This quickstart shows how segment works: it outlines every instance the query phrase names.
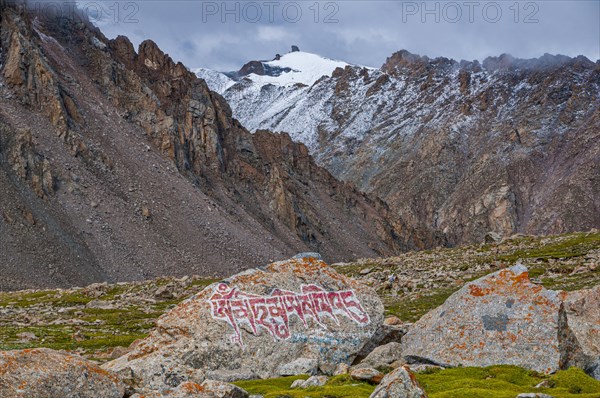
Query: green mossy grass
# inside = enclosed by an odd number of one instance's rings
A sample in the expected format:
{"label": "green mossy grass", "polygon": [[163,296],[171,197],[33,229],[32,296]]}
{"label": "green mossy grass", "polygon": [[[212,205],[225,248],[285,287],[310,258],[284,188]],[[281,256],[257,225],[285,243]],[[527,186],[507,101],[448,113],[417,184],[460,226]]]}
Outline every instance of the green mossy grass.
{"label": "green mossy grass", "polygon": [[[430,398],[513,398],[522,393],[543,393],[558,398],[600,398],[600,382],[588,376],[580,369],[572,368],[568,370],[560,371],[553,375],[547,376],[515,366],[502,365],[483,368],[468,367],[447,369],[438,371],[421,373],[415,376]],[[540,383],[546,379],[551,388],[534,388]]]}
{"label": "green mossy grass", "polygon": [[321,387],[312,387],[305,389],[300,388],[292,389],[290,387],[295,380],[309,378],[305,375],[263,380],[253,380],[236,382],[235,384],[252,394],[262,395],[266,398],[303,398],[307,397],[314,398],[368,398],[373,391],[375,386],[365,382],[360,382],[353,380],[347,375],[335,376],[329,379],[326,385]]}
{"label": "green mossy grass", "polygon": [[[600,382],[588,376],[581,370],[573,368],[549,376],[515,366],[501,365],[483,368],[463,367],[441,370],[430,370],[416,374],[417,380],[430,398],[515,398],[518,394],[536,392],[550,395],[556,398],[600,398]],[[241,381],[234,383],[252,394],[262,395],[266,398],[340,398],[344,397],[361,398],[368,398],[376,387],[370,384],[353,380],[347,375],[331,377],[325,386],[305,389],[290,389],[294,380],[308,378],[308,376],[298,376],[261,380]],[[551,387],[541,388],[534,387],[544,381]]]}
{"label": "green mossy grass", "polygon": [[[108,309],[84,307],[92,300],[109,301],[113,300],[118,301],[120,295],[138,292],[144,289],[154,289],[169,282],[166,278],[141,284],[119,284],[110,286],[105,293],[96,298],[88,296],[81,290],[70,291],[54,290],[7,292],[0,292],[0,307],[29,308],[34,311],[34,307],[47,308],[63,308],[67,311],[44,316],[44,320],[36,325],[15,326],[5,323],[0,326],[0,350],[5,350],[43,347],[61,350],[83,350],[84,355],[91,357],[97,353],[119,346],[127,347],[135,340],[146,337],[155,324],[155,320],[165,312],[177,305],[182,300],[174,299],[160,299],[144,308],[134,305]],[[188,288],[189,296],[216,281],[213,279],[199,279],[192,282]],[[78,325],[63,324],[53,325],[49,322],[58,319],[78,319],[86,323]],[[25,332],[33,333],[38,339],[23,343],[17,335]],[[74,338],[77,332],[80,338]]]}

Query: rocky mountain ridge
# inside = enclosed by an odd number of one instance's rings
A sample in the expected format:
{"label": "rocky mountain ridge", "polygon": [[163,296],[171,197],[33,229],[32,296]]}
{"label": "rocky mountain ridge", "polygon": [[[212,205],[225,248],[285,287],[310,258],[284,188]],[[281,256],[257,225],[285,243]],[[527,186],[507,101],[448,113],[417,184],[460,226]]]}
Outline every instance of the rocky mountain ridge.
{"label": "rocky mountain ridge", "polygon": [[227,273],[305,250],[320,250],[326,258],[340,259],[380,254],[433,244],[433,239],[407,226],[378,198],[358,192],[351,184],[341,183],[314,163],[305,146],[293,142],[289,136],[263,132],[252,135],[231,117],[231,110],[223,98],[209,90],[205,83],[166,55],[151,41],[142,42],[137,52],[124,36],[109,41],[87,21],[37,15],[23,7],[2,5],[0,27],[2,65],[0,106],[2,171],[0,176],[3,190],[0,231],[5,248],[0,255],[4,270],[0,283],[0,289],[41,286],[73,286],[92,282],[140,279],[162,275]]}
{"label": "rocky mountain ridge", "polygon": [[[489,230],[507,236],[517,232],[543,234],[590,229],[600,225],[599,139],[600,127],[600,65],[585,58],[547,55],[531,60],[516,59],[506,54],[479,62],[456,61],[442,57],[433,59],[401,51],[391,55],[379,70],[350,65],[337,69],[309,86],[269,83],[247,79],[215,87],[231,104],[234,116],[252,130],[265,128],[288,132],[292,138],[305,143],[317,162],[342,180],[354,182],[361,190],[378,194],[409,223],[442,235],[451,243],[480,241]],[[214,79],[206,75],[209,86]]]}

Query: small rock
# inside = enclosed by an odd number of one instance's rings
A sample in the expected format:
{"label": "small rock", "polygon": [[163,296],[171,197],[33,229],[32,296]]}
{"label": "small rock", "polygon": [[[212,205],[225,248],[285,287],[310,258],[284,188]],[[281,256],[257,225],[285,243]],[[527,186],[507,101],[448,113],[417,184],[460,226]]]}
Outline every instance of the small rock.
{"label": "small rock", "polygon": [[413,375],[407,367],[400,367],[385,376],[369,398],[427,398],[427,396],[421,388]]}
{"label": "small rock", "polygon": [[149,208],[145,206],[143,206],[141,210],[142,212],[142,216],[147,219],[150,219],[152,216],[152,214]]}
{"label": "small rock", "polygon": [[333,375],[337,375],[348,374],[350,369],[349,365],[348,365],[345,363],[339,363],[334,371]]}
{"label": "small rock", "polygon": [[86,308],[101,309],[114,309],[116,308],[111,302],[103,300],[92,300],[86,304]]}
{"label": "small rock", "polygon": [[367,357],[363,359],[357,367],[361,367],[368,368],[368,367],[377,368],[384,366],[388,366],[394,362],[402,359],[401,344],[397,342],[393,342],[380,346],[373,350]]}
{"label": "small rock", "polygon": [[77,331],[71,335],[72,339],[76,341],[76,342],[80,342],[86,340],[87,338],[81,331]]}
{"label": "small rock", "polygon": [[174,286],[173,286],[169,284],[158,287],[154,294],[155,298],[168,299],[173,299],[174,295],[173,290]]}
{"label": "small rock", "polygon": [[552,383],[548,380],[543,380],[543,381],[536,385],[535,387],[536,389],[541,388],[550,388],[552,387]]}
{"label": "small rock", "polygon": [[39,338],[33,333],[31,332],[23,332],[17,334],[16,337],[20,339],[18,340],[25,343],[36,340]]}
{"label": "small rock", "polygon": [[292,389],[297,388],[302,388],[317,387],[324,386],[327,382],[329,377],[325,376],[312,376],[305,380],[296,380],[292,383],[291,387]]}
{"label": "small rock", "polygon": [[358,357],[363,358],[367,356],[378,347],[393,342],[401,342],[402,337],[407,333],[409,324],[399,325],[391,325],[381,324],[378,328],[370,340],[364,345],[359,353]]}
{"label": "small rock", "polygon": [[487,233],[484,238],[485,243],[499,243],[502,239],[501,235],[498,234],[498,233],[491,231]]}
{"label": "small rock", "polygon": [[314,359],[302,358],[298,358],[293,361],[289,363],[279,366],[277,373],[281,376],[288,376],[304,374],[314,375],[318,369],[318,361]]}
{"label": "small rock", "polygon": [[588,271],[588,267],[584,266],[577,266],[571,273],[571,275],[581,274],[583,273],[587,273]]}
{"label": "small rock", "polygon": [[515,398],[553,398],[555,397],[546,394],[540,393],[524,393],[517,395],[517,397]]}
{"label": "small rock", "polygon": [[355,368],[350,371],[350,375],[353,379],[361,381],[366,381],[378,384],[382,380],[384,376],[382,372],[372,368]]}
{"label": "small rock", "polygon": [[401,319],[395,316],[390,316],[384,320],[384,324],[388,326],[402,325],[403,323]]}
{"label": "small rock", "polygon": [[361,275],[366,275],[370,274],[373,270],[372,268],[366,268],[359,271],[360,276]]}

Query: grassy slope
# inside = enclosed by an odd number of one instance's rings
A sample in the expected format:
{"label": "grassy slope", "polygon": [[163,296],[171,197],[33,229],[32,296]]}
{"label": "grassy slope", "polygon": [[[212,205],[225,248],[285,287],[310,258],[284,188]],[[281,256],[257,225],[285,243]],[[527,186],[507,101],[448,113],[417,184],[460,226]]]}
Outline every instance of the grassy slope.
{"label": "grassy slope", "polygon": [[[155,324],[155,320],[163,313],[176,305],[183,299],[195,293],[214,281],[209,279],[191,278],[179,291],[178,297],[164,298],[155,297],[153,293],[158,287],[177,281],[172,279],[162,279],[138,283],[112,285],[102,289],[100,294],[90,294],[88,289],[55,290],[8,292],[0,293],[0,350],[5,350],[42,347],[75,351],[91,359],[107,360],[113,347],[128,347],[134,340],[146,337]],[[88,304],[94,300],[111,305],[111,308],[88,308]],[[31,341],[25,341],[18,336],[23,333],[32,333],[38,338]],[[138,295],[145,300],[130,301],[126,298]]]}
{"label": "grassy slope", "polygon": [[[472,280],[503,267],[512,266],[519,260],[530,269],[530,276],[549,289],[570,291],[593,287],[600,283],[600,232],[592,233],[576,233],[542,238],[525,236],[520,236],[495,244],[438,249],[430,251],[407,253],[397,257],[382,259],[365,259],[354,263],[337,266],[338,271],[363,280],[377,289],[384,302],[388,314],[397,316],[404,321],[413,322],[432,309],[440,305],[453,293],[462,287],[466,281]],[[402,290],[391,288],[380,281],[375,281],[359,273],[366,269],[371,269],[372,273],[387,274],[397,274],[417,269],[413,276],[418,277],[420,273],[441,269],[446,276],[427,286],[422,283],[414,287]],[[430,280],[436,279],[433,271]],[[594,263],[595,269],[589,268]]]}

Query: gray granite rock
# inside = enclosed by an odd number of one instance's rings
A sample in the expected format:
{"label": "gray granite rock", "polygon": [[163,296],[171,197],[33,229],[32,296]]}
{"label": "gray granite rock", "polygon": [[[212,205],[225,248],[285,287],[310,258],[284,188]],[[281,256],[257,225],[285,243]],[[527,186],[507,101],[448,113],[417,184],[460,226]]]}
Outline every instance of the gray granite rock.
{"label": "gray granite rock", "polygon": [[375,349],[365,358],[356,366],[359,367],[371,367],[376,368],[384,366],[388,366],[398,360],[402,359],[402,345],[398,342],[393,342],[380,346]]}
{"label": "gray granite rock", "polygon": [[209,375],[226,375],[229,381],[232,376],[253,374],[260,378],[275,377],[281,375],[318,372],[331,375],[340,363],[351,364],[364,345],[368,343],[383,322],[383,306],[377,295],[372,289],[338,273],[324,263],[311,256],[271,264],[263,268],[245,271],[206,288],[159,318],[156,329],[126,355],[104,365],[105,369],[118,370],[131,367],[137,385],[153,390],[173,388],[186,381],[200,382]]}
{"label": "gray granite rock", "polygon": [[561,306],[567,293],[548,290],[530,282],[526,267],[519,265],[491,274],[469,283],[453,295],[441,306],[431,311],[414,324],[403,338],[403,354],[408,363],[426,363],[444,366],[486,366],[498,364],[512,364],[550,374],[560,369],[562,357],[566,351],[573,350],[578,344],[569,333],[558,333],[567,326],[560,321]]}
{"label": "gray granite rock", "polygon": [[577,345],[573,351],[565,351],[563,359],[567,366],[576,366],[585,370],[588,374],[596,379],[600,380],[600,286],[591,289],[569,292],[564,304],[566,320],[565,326],[572,332],[572,337],[577,341]]}

